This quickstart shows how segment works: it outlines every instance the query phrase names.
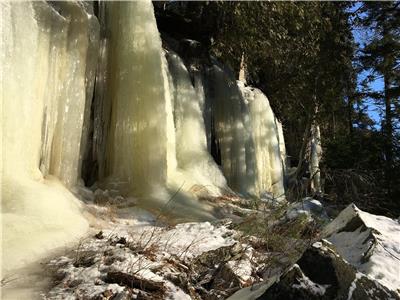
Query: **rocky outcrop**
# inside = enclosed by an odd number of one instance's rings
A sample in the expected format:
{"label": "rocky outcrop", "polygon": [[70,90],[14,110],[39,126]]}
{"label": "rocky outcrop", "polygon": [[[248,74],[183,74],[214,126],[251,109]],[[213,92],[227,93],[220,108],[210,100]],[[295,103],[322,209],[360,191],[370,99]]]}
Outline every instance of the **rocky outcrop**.
{"label": "rocky outcrop", "polygon": [[276,283],[271,286],[268,290],[260,299],[286,299],[290,300],[313,299],[352,299],[356,300],[373,299],[400,299],[399,295],[371,278],[359,272],[348,263],[333,250],[331,244],[324,241],[316,243],[306,251],[297,263]]}
{"label": "rocky outcrop", "polygon": [[340,255],[361,272],[375,279],[390,289],[400,291],[400,225],[398,221],[382,216],[375,215],[364,212],[353,204],[350,205],[339,214],[336,219],[326,226],[322,234],[329,241],[334,245]]}

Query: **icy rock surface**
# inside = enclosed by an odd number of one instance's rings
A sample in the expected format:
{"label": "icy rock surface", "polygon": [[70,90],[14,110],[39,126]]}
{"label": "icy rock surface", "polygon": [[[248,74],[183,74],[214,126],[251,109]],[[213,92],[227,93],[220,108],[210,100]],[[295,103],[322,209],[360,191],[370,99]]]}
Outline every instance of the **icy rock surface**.
{"label": "icy rock surface", "polygon": [[393,290],[400,292],[400,225],[398,221],[382,216],[370,214],[358,209],[353,203],[344,210],[329,224],[325,228],[323,234],[335,247],[340,255],[361,272],[375,279],[383,285]]}

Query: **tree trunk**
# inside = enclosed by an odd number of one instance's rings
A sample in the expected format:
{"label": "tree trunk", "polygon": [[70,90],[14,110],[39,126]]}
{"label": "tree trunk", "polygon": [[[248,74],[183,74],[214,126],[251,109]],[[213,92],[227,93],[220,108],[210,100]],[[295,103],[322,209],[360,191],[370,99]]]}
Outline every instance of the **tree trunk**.
{"label": "tree trunk", "polygon": [[385,122],[383,130],[384,130],[384,143],[385,165],[385,174],[387,186],[389,194],[391,193],[392,174],[393,162],[393,120],[391,104],[391,100],[389,95],[390,83],[388,74],[385,74],[384,79],[384,90],[385,112]]}
{"label": "tree trunk", "polygon": [[353,105],[353,101],[351,97],[349,97],[348,100],[348,108],[347,106],[348,112],[348,125],[349,137],[351,138],[353,134],[353,123],[352,119]]}
{"label": "tree trunk", "polygon": [[297,167],[296,169],[295,178],[299,178],[302,173],[302,170],[305,159],[305,155],[306,149],[310,139],[311,133],[311,127],[313,123],[316,116],[318,109],[316,104],[315,106],[312,115],[308,114],[302,144],[299,154],[299,158]]}

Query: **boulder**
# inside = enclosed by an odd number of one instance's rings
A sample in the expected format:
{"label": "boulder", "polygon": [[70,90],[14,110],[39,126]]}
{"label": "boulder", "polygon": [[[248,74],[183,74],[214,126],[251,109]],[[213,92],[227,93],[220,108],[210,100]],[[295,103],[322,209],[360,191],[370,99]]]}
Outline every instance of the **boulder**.
{"label": "boulder", "polygon": [[325,241],[321,241],[313,244],[303,255],[297,263],[291,268],[258,299],[285,299],[289,300],[314,299],[352,299],[356,300],[375,299],[400,299],[399,295],[394,291],[392,291],[375,280],[359,272],[342,258],[338,255],[329,243]]}

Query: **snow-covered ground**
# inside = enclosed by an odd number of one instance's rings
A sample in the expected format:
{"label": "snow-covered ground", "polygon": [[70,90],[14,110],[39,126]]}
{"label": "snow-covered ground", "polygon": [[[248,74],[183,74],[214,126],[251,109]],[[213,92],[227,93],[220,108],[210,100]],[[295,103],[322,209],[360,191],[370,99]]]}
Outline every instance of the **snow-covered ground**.
{"label": "snow-covered ground", "polygon": [[[91,216],[92,231],[87,237],[63,252],[59,252],[50,260],[42,262],[47,274],[46,283],[35,287],[35,293],[48,300],[75,299],[202,299],[212,297],[220,299],[257,299],[271,288],[276,289],[286,272],[296,271],[296,279],[290,286],[293,291],[306,292],[318,298],[332,293],[332,283],[318,282],[307,273],[304,264],[313,266],[315,262],[297,258],[301,266],[301,270],[296,264],[296,258],[288,259],[291,255],[284,250],[274,249],[265,239],[245,234],[229,219],[212,222],[195,222],[169,225],[160,217],[138,207],[132,202],[129,206],[116,208],[94,204],[87,204]],[[353,294],[360,295],[360,288],[365,293],[381,293],[378,295],[390,295],[377,282],[398,293],[399,283],[399,225],[397,221],[385,217],[368,214],[350,205],[333,221],[324,228],[322,235],[327,239],[313,243],[309,253],[320,253],[337,257],[338,265],[346,265],[339,262],[343,258],[358,269],[358,273],[351,267],[345,267],[347,274],[354,277],[354,282],[342,283],[349,299],[353,299]],[[287,221],[290,227],[297,218],[311,220],[316,219],[323,224],[327,219],[322,205],[316,200],[307,199],[301,203],[290,205],[280,221],[270,222],[279,227]],[[28,299],[21,288],[9,291],[8,299]],[[229,201],[229,215],[240,208],[239,202]],[[248,215],[241,221],[248,222],[253,218],[267,217],[253,210],[254,215]],[[279,239],[281,243],[289,242],[290,238],[285,239],[285,230]],[[279,267],[270,264],[273,259],[280,259]],[[337,251],[329,250],[334,245]]]}
{"label": "snow-covered ground", "polygon": [[121,284],[117,279],[110,278],[111,274],[124,275],[143,280],[143,285],[146,285],[146,280],[160,284],[159,297],[163,299],[192,299],[187,293],[167,279],[188,268],[192,260],[206,252],[225,247],[232,246],[237,242],[234,237],[234,232],[222,224],[217,225],[206,222],[179,224],[173,227],[157,224],[157,220],[149,214],[141,220],[137,219],[142,214],[131,214],[130,218],[114,218],[111,228],[102,230],[94,236],[83,240],[74,251],[54,259],[49,263],[50,269],[54,270],[56,278],[60,279],[59,283],[46,294],[46,299],[75,299],[80,296],[86,299],[95,299],[111,295],[119,299],[142,296],[146,297],[146,292],[151,292],[151,298],[157,297],[153,290],[139,289],[138,282],[131,285],[125,282]]}

